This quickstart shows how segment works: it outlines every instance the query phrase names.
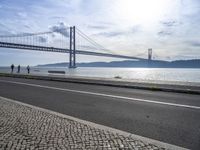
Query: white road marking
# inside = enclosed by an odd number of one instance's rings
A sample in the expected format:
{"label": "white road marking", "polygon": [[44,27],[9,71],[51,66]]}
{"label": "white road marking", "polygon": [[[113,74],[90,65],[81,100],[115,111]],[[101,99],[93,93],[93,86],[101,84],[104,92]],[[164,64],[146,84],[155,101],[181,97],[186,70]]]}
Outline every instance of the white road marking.
{"label": "white road marking", "polygon": [[0,80],[0,82],[9,83],[24,85],[35,87],[37,87],[49,89],[64,91],[78,93],[92,95],[107,97],[121,99],[135,101],[150,103],[165,105],[173,106],[177,107],[181,107],[195,109],[200,109],[200,106],[187,105],[181,104],[172,103],[157,101],[150,100],[144,99],[135,98],[122,96],[113,95],[100,93],[84,91],[68,89],[60,88],[56,87],[52,87],[43,85],[35,84],[20,82],[10,81]]}

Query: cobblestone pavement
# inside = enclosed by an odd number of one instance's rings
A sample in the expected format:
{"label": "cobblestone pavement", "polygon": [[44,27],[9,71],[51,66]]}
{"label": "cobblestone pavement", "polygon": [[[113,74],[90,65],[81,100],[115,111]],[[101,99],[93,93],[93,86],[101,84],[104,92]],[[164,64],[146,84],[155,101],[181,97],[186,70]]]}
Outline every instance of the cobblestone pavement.
{"label": "cobblestone pavement", "polygon": [[12,102],[4,100],[0,98],[0,149],[4,150],[18,150],[29,149],[31,150],[36,149],[40,150],[45,149],[53,150],[54,149],[72,149],[79,150],[88,149],[109,150],[138,149],[136,150],[143,149],[149,150],[164,149],[156,146],[152,144],[148,144],[138,140],[134,140],[132,137],[128,137],[100,129],[75,121],[69,119],[36,109],[26,106],[22,105]]}

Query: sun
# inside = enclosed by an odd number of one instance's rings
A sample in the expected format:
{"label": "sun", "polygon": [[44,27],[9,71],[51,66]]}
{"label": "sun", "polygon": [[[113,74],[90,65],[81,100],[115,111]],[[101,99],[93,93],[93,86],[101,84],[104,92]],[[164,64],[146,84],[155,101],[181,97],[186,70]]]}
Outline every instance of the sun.
{"label": "sun", "polygon": [[157,20],[159,20],[165,13],[166,12],[171,0],[116,0],[115,7],[115,11],[119,19],[126,21],[130,23],[145,23]]}

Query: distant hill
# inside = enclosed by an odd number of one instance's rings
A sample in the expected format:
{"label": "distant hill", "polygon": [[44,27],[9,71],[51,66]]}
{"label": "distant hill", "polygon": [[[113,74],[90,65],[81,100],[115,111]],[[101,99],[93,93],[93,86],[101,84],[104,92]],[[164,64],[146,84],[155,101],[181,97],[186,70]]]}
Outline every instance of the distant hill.
{"label": "distant hill", "polygon": [[[97,62],[81,63],[77,63],[77,67],[119,67],[136,68],[200,68],[200,59],[194,59],[192,60],[185,60],[167,61],[154,60],[150,61],[146,60],[140,61],[133,61],[129,60],[121,61],[103,62]],[[36,67],[64,67],[68,66],[68,63],[54,63],[56,64],[51,64],[39,65]]]}

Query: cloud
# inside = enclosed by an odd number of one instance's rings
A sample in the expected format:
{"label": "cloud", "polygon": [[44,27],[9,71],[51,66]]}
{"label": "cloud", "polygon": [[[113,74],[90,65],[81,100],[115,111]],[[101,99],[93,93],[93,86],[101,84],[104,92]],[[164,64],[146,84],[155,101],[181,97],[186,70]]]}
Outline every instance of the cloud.
{"label": "cloud", "polygon": [[125,30],[115,29],[115,31],[99,32],[101,33],[95,34],[99,36],[110,37],[114,37],[125,36],[123,35],[128,36],[132,34],[135,34],[140,31],[140,26],[132,26],[134,27],[130,27]]}
{"label": "cloud", "polygon": [[161,24],[166,27],[173,27],[178,25],[179,23],[177,21],[173,20],[169,21],[162,21]]}
{"label": "cloud", "polygon": [[17,15],[22,18],[26,18],[27,17],[27,13],[23,12],[18,12]]}
{"label": "cloud", "polygon": [[0,35],[12,34],[11,33],[13,32],[9,27],[2,23],[0,23]]}
{"label": "cloud", "polygon": [[132,33],[136,33],[140,31],[141,30],[141,26],[137,25],[136,25],[132,27],[131,27],[129,32]]}
{"label": "cloud", "polygon": [[164,30],[160,31],[157,33],[159,36],[169,36],[173,34],[171,31],[167,31]]}
{"label": "cloud", "polygon": [[87,27],[91,28],[96,29],[107,29],[109,27],[98,25],[90,25]]}
{"label": "cloud", "polygon": [[69,27],[64,24],[66,23],[63,22],[61,22],[58,24],[50,27],[50,29],[52,32],[56,32],[61,34],[66,37],[69,37]]}
{"label": "cloud", "polygon": [[124,35],[124,32],[112,31],[114,32],[102,32],[97,34],[97,35],[107,37],[114,37]]}
{"label": "cloud", "polygon": [[160,30],[161,31],[157,32],[157,36],[158,35],[162,37],[169,36],[173,35],[173,34],[176,30],[176,28],[175,27],[181,24],[177,21],[173,20],[164,20],[166,21],[161,21],[160,24],[162,25]]}
{"label": "cloud", "polygon": [[30,29],[32,28],[28,25],[24,25],[25,28]]}
{"label": "cloud", "polygon": [[196,47],[200,47],[200,41],[189,41],[185,42],[187,43],[191,46]]}
{"label": "cloud", "polygon": [[174,35],[174,33],[175,33],[182,27],[179,25],[184,24],[176,20],[172,19],[167,19],[169,20],[160,21],[161,27],[160,31],[156,33],[158,34],[157,35],[161,36],[161,37]]}
{"label": "cloud", "polygon": [[6,27],[4,24],[0,23],[1,28],[2,27]]}
{"label": "cloud", "polygon": [[49,17],[49,19],[58,19],[56,20],[60,19],[58,20],[65,19],[65,17],[57,16],[51,16],[53,17]]}

